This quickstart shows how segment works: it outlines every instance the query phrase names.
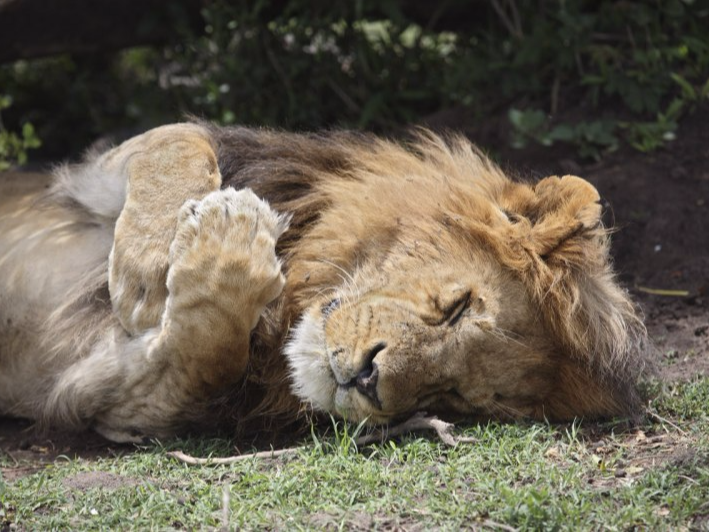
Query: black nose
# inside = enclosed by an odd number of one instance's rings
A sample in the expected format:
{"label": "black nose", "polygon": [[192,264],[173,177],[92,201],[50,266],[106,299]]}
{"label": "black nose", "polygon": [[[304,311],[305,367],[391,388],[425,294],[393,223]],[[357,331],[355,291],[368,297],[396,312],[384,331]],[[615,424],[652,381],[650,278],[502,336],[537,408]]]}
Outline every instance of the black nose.
{"label": "black nose", "polygon": [[379,374],[379,370],[377,365],[374,360],[378,353],[386,348],[386,343],[380,341],[368,351],[365,359],[367,363],[356,377],[355,382],[356,389],[362,394],[367,397],[379,408],[381,408],[381,403],[377,394],[377,385]]}

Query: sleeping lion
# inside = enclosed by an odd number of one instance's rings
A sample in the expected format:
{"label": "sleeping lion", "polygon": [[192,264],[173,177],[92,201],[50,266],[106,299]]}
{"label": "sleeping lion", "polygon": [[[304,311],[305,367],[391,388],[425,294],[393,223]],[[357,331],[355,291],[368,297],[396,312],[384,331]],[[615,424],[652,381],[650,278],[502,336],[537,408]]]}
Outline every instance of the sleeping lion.
{"label": "sleeping lion", "polygon": [[46,426],[93,429],[118,443],[224,426],[234,429],[287,427],[313,410],[374,424],[386,424],[421,410],[456,416],[561,420],[636,415],[640,406],[635,384],[643,367],[645,330],[632,303],[613,277],[597,189],[576,176],[548,177],[533,185],[512,181],[462,137],[417,130],[408,141],[395,142],[359,133],[300,134],[189,123],[159,127],[107,151],[93,150],[82,164],[57,168],[53,176],[15,173],[0,174],[0,414],[34,419]]}

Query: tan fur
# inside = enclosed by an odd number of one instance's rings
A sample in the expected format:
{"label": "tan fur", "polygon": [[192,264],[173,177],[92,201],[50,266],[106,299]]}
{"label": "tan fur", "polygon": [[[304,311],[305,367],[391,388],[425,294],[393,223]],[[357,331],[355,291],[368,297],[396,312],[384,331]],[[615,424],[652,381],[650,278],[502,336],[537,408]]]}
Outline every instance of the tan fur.
{"label": "tan fur", "polygon": [[104,166],[122,165],[127,176],[127,199],[115,224],[113,246],[109,260],[109,288],[114,310],[126,330],[133,335],[160,323],[168,293],[165,282],[168,268],[168,251],[175,234],[176,214],[187,198],[201,199],[209,193],[220,188],[221,178],[210,138],[205,130],[191,123],[152,131],[126,142],[120,149],[109,153],[100,164]]}
{"label": "tan fur", "polygon": [[[420,130],[407,145],[349,133],[302,135],[182,123],[153,130],[105,153],[92,154],[82,166],[61,167],[49,198],[37,184],[20,188],[21,176],[2,176],[0,190],[0,411],[70,426],[91,425],[110,438],[121,441],[221,423],[277,428],[300,418],[303,403],[353,419],[384,423],[421,409],[469,415],[563,419],[637,414],[635,384],[644,364],[644,329],[631,302],[613,279],[597,193],[587,181],[571,176],[547,178],[534,185],[511,181],[461,137],[444,138]],[[17,279],[45,274],[42,289]]]}

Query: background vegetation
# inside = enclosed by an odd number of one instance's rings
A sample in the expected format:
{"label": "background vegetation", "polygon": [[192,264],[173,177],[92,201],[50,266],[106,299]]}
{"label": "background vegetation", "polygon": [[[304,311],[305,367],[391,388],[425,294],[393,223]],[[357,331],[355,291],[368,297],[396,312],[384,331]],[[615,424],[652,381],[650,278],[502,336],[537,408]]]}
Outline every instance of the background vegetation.
{"label": "background vegetation", "polygon": [[[203,24],[196,31],[185,23],[176,42],[165,46],[14,62],[0,67],[0,93],[13,98],[14,106],[2,110],[6,131],[22,131],[25,123],[33,124],[44,143],[43,157],[60,157],[75,154],[98,136],[110,132],[127,134],[192,113],[224,124],[241,123],[303,129],[340,126],[385,130],[416,121],[444,108],[462,108],[480,123],[494,114],[508,115],[512,145],[571,143],[582,157],[598,157],[625,142],[642,151],[651,151],[672,140],[681,118],[709,96],[709,8],[706,3],[692,0],[619,1],[553,0],[497,0],[490,2],[469,2],[464,18],[444,25],[446,11],[466,3],[448,0],[422,18],[402,9],[407,3],[395,0],[322,3],[301,0],[213,1],[202,9]],[[3,150],[0,158],[21,160],[23,152]]]}

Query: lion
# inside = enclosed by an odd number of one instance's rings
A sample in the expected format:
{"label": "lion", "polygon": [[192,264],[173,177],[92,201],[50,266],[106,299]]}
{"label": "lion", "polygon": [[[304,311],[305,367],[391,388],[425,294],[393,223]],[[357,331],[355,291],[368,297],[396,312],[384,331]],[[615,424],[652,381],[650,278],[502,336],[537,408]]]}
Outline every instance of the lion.
{"label": "lion", "polygon": [[126,442],[216,427],[274,429],[287,427],[318,411],[372,424],[389,424],[422,410],[460,418],[559,420],[638,416],[640,402],[636,384],[646,362],[646,332],[636,307],[614,277],[597,189],[577,176],[550,177],[533,184],[509,178],[464,137],[419,129],[399,141],[356,132],[296,133],[240,127],[219,128],[205,123],[182,123],[158,127],[110,149],[92,149],[81,164],[59,166],[52,175],[7,173],[0,180],[0,414],[34,419],[43,426],[95,430],[111,441]]}

